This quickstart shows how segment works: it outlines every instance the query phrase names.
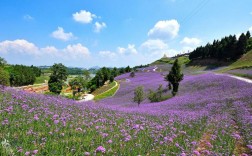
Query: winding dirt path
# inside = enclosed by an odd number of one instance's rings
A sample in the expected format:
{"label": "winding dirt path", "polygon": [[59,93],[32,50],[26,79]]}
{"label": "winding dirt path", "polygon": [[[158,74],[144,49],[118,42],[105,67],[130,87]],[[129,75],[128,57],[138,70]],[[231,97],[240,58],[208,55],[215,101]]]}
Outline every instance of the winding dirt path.
{"label": "winding dirt path", "polygon": [[228,74],[224,74],[214,73],[216,75],[222,75],[226,76],[240,80],[248,83],[252,83],[252,80],[250,79],[237,76]]}
{"label": "winding dirt path", "polygon": [[94,95],[92,94],[87,94],[83,97],[85,98],[76,102],[83,102],[90,101],[94,99]]}

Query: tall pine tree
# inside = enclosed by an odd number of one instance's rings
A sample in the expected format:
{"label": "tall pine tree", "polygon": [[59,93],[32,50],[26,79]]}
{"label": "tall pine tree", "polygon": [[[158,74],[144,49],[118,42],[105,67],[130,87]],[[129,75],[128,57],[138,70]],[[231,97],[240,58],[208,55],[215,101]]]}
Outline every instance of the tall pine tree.
{"label": "tall pine tree", "polygon": [[184,80],[183,79],[183,73],[181,71],[181,67],[178,62],[178,59],[176,59],[173,65],[171,70],[167,76],[166,75],[166,80],[170,82],[171,83],[173,87],[171,88],[173,88],[172,93],[174,97],[178,91],[180,81]]}

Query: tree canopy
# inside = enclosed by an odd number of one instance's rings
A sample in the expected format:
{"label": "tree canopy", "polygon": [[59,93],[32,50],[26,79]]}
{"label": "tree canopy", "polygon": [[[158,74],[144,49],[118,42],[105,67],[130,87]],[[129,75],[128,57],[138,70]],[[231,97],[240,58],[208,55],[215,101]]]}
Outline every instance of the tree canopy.
{"label": "tree canopy", "polygon": [[180,81],[184,80],[183,79],[183,75],[184,76],[182,72],[181,71],[181,67],[178,62],[178,59],[176,59],[171,69],[171,70],[167,76],[166,75],[166,80],[170,82],[172,84],[173,88],[172,94],[175,95],[176,95],[176,94],[178,91]]}
{"label": "tree canopy", "polygon": [[49,78],[48,84],[50,92],[52,92],[56,94],[60,94],[60,93],[62,89],[63,81],[65,81],[66,80],[68,75],[67,73],[67,69],[63,64],[59,63],[60,64],[54,64],[51,68],[52,74],[50,76],[50,80]]}
{"label": "tree canopy", "polygon": [[204,46],[200,46],[190,53],[189,57],[191,60],[198,59],[211,58],[215,59],[228,61],[229,60],[234,60],[238,58],[242,55],[248,51],[252,49],[252,45],[249,44],[251,44],[249,41],[251,37],[249,30],[246,34],[242,33],[239,38],[238,41],[235,35],[226,36],[220,40],[214,40],[212,44],[208,43],[208,44]]}

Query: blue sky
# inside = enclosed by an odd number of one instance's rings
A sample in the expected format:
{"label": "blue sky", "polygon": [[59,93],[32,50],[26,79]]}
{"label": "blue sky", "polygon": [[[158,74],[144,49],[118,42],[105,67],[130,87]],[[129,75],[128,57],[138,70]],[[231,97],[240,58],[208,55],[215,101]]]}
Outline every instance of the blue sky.
{"label": "blue sky", "polygon": [[119,67],[129,65],[131,66],[150,63],[166,54],[170,56],[192,50],[198,46],[202,45],[230,34],[234,34],[238,35],[249,30],[252,31],[252,0],[246,0],[176,0],[129,0],[125,1],[119,0],[53,0],[1,0],[0,5],[0,56],[6,59],[8,63],[14,64],[37,65],[50,65],[61,62],[67,66],[83,67],[102,66],[115,66]]}

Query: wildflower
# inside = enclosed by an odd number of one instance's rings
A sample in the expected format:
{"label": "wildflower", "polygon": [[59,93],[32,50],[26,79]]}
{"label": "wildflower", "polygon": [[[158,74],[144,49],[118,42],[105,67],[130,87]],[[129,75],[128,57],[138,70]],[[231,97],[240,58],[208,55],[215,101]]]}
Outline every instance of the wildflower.
{"label": "wildflower", "polygon": [[140,126],[137,124],[133,126],[133,129],[138,129]]}
{"label": "wildflower", "polygon": [[23,149],[21,148],[16,152],[23,152]]}
{"label": "wildflower", "polygon": [[37,120],[35,121],[39,120],[39,118],[37,114],[34,115],[34,120]]}
{"label": "wildflower", "polygon": [[53,120],[55,120],[60,116],[56,114],[54,115],[53,116]]}
{"label": "wildflower", "polygon": [[195,150],[194,152],[193,150],[193,154],[197,155],[195,156],[200,156],[200,155],[199,151]]}
{"label": "wildflower", "polygon": [[84,155],[85,156],[90,156],[90,153],[89,152],[85,152]]}
{"label": "wildflower", "polygon": [[5,119],[2,123],[2,125],[8,125],[9,123],[8,119]]}
{"label": "wildflower", "polygon": [[26,156],[30,155],[30,152],[28,151],[26,152],[25,153]]}
{"label": "wildflower", "polygon": [[181,156],[186,156],[186,154],[184,152],[179,155]]}
{"label": "wildflower", "polygon": [[96,150],[96,152],[100,152],[105,153],[106,151],[106,150],[103,146],[99,146]]}
{"label": "wildflower", "polygon": [[197,143],[198,142],[194,141],[190,143],[193,145],[196,145]]}
{"label": "wildflower", "polygon": [[206,143],[206,144],[209,148],[213,148],[213,145],[209,142]]}
{"label": "wildflower", "polygon": [[106,141],[110,144],[112,143],[112,140],[110,140]]}
{"label": "wildflower", "polygon": [[252,145],[247,145],[248,148],[252,150]]}
{"label": "wildflower", "polygon": [[238,140],[242,137],[238,134],[233,134],[233,137],[237,140]]}
{"label": "wildflower", "polygon": [[33,154],[37,154],[38,152],[38,150],[34,150],[33,153]]}
{"label": "wildflower", "polygon": [[76,131],[82,131],[82,128],[77,128]]}
{"label": "wildflower", "polygon": [[54,124],[58,124],[59,122],[59,120],[54,120]]}

